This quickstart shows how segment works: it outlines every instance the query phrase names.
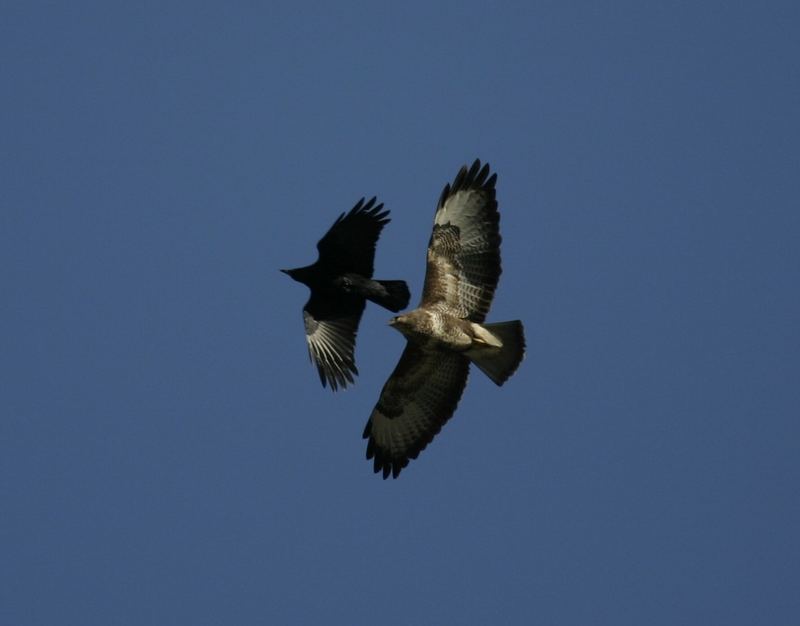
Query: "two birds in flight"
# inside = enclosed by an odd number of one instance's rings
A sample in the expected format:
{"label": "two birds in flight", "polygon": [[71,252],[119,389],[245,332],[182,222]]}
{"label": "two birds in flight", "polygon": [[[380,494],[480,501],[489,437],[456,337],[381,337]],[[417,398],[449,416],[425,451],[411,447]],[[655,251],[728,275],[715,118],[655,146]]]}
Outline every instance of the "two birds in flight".
{"label": "two birds in flight", "polygon": [[[395,478],[428,445],[453,414],[466,385],[471,362],[500,387],[516,370],[524,356],[525,342],[521,321],[484,323],[501,273],[499,215],[495,194],[496,174],[490,174],[490,167],[476,160],[469,169],[462,167],[452,183],[445,186],[437,205],[432,233],[428,244],[426,275],[419,307],[391,319],[389,324],[405,336],[408,341],[398,363],[383,388],[362,435],[367,440],[367,459],[374,459],[374,472]],[[389,212],[373,198],[365,203],[362,198],[347,214],[342,214],[318,243],[319,260],[309,266],[282,271],[310,288],[311,295],[303,310],[306,337],[311,358],[317,366],[323,386],[327,384],[334,390],[353,382],[357,372],[354,356],[356,333],[367,299],[395,313],[407,307],[410,297],[405,281],[372,279],[375,247]]]}

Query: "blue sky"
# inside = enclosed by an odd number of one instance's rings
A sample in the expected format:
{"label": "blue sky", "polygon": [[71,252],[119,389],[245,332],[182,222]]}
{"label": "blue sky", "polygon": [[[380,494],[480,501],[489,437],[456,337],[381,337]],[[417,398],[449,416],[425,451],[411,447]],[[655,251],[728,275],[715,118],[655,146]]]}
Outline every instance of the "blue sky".
{"label": "blue sky", "polygon": [[[254,624],[795,624],[800,618],[800,460],[800,324],[799,41],[800,16],[794,3],[323,3],[8,3],[0,21],[2,96],[0,271],[0,417],[0,623],[27,625]],[[500,390],[475,370],[454,419],[396,482],[373,476],[360,432],[405,343],[383,309],[367,308],[358,338],[358,385],[338,395],[322,388],[307,357],[300,313],[308,291],[276,270],[313,262],[316,242],[336,217],[362,196],[377,195],[393,213],[377,251],[376,276],[407,279],[417,304],[435,203],[444,184],[477,156],[497,170],[504,271],[489,320],[523,319],[529,351],[518,373]]]}

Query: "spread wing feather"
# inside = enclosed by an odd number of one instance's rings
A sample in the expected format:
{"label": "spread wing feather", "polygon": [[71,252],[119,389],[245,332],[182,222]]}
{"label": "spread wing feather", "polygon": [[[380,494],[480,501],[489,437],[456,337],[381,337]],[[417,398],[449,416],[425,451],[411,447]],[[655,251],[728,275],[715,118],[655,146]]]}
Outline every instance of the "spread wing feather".
{"label": "spread wing feather", "polygon": [[356,335],[365,304],[365,299],[356,297],[332,299],[327,299],[312,295],[303,310],[304,323],[310,358],[316,364],[323,387],[329,384],[334,391],[340,387],[344,388],[350,383],[354,382],[353,375],[358,375],[354,355]]}
{"label": "spread wing feather", "polygon": [[489,176],[490,168],[488,163],[482,167],[479,159],[470,168],[462,167],[452,184],[446,184],[438,203],[427,254],[427,267],[421,307],[436,307],[458,317],[476,322],[483,322],[488,312],[501,273],[499,215],[495,195],[496,173]]}
{"label": "spread wing feather", "polygon": [[330,269],[331,273],[353,272],[368,278],[372,277],[376,244],[384,226],[390,222],[388,210],[383,210],[383,203],[377,204],[374,196],[366,204],[363,197],[348,213],[342,213],[317,245],[319,256],[318,263]]}
{"label": "spread wing feather", "polygon": [[366,425],[363,437],[368,438],[367,459],[374,459],[374,471],[383,473],[384,479],[391,475],[396,478],[402,469],[425,448],[453,414],[465,387],[469,369],[469,362],[463,355],[453,352],[425,352],[412,343],[408,343],[395,369],[384,386],[379,399]]}

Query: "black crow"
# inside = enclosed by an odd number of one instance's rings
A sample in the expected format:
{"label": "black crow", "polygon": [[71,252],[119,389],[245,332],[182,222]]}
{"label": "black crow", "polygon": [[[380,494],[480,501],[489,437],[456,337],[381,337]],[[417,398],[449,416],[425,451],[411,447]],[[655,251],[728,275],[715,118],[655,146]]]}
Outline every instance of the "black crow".
{"label": "black crow", "polygon": [[383,227],[390,221],[387,210],[373,198],[365,203],[363,197],[347,214],[343,212],[317,245],[319,256],[314,264],[304,267],[281,271],[310,288],[311,295],[303,310],[305,330],[310,356],[317,366],[322,385],[330,384],[331,389],[345,388],[358,373],[354,358],[355,341],[359,323],[367,299],[395,313],[408,305],[410,295],[406,282],[399,280],[372,280],[375,247]]}

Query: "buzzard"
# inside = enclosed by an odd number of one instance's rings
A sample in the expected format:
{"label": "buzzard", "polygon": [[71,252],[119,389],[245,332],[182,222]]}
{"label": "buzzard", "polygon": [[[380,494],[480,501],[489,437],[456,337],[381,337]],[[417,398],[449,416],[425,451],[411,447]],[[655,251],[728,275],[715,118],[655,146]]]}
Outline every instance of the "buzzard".
{"label": "buzzard", "polygon": [[387,210],[373,198],[365,203],[363,197],[347,214],[342,213],[317,245],[319,258],[313,265],[281,271],[310,288],[311,294],[303,309],[305,331],[310,357],[317,367],[323,387],[328,383],[333,391],[354,382],[353,376],[358,374],[354,357],[356,333],[367,299],[396,313],[408,305],[410,295],[406,282],[399,280],[372,280],[376,244],[382,229],[390,221]]}
{"label": "buzzard", "polygon": [[445,186],[437,205],[432,233],[428,246],[426,275],[420,304],[417,309],[393,318],[389,324],[406,336],[407,344],[396,367],[385,384],[362,436],[368,440],[366,457],[374,460],[374,472],[396,478],[404,467],[428,445],[454,412],[467,382],[469,364],[473,363],[500,387],[514,372],[524,357],[525,345],[522,323],[518,320],[484,325],[501,272],[499,218],[495,194],[496,174],[489,175],[491,167],[476,160],[469,169],[462,167],[452,183]]}

